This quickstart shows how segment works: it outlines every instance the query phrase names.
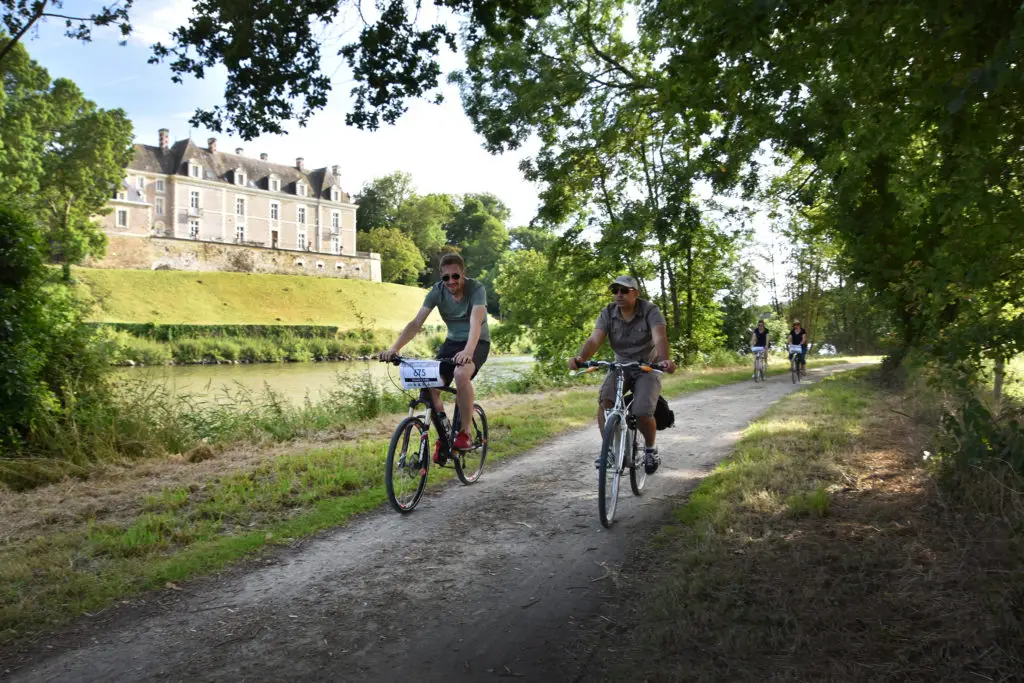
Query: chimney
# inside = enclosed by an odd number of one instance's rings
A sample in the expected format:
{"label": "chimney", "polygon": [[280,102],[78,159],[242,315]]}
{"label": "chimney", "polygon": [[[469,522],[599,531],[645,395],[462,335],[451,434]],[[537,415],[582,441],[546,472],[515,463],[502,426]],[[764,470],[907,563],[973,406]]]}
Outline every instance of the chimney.
{"label": "chimney", "polygon": [[338,165],[332,165],[331,168],[332,175],[336,178],[340,178],[340,166]]}
{"label": "chimney", "polygon": [[211,153],[216,153],[217,149],[217,139],[212,137],[208,139],[208,151]]}
{"label": "chimney", "polygon": [[161,150],[167,150],[169,147],[169,130],[165,128],[160,128],[158,134],[159,146]]}
{"label": "chimney", "polygon": [[260,160],[263,161],[267,161],[268,159],[268,154],[266,153],[260,153]]}
{"label": "chimney", "polygon": [[235,153],[236,155],[241,156],[243,155],[243,148],[239,148],[241,147],[235,149]]}
{"label": "chimney", "polygon": [[295,164],[296,168],[300,171],[304,171],[304,158],[300,157],[299,156],[296,160]]}

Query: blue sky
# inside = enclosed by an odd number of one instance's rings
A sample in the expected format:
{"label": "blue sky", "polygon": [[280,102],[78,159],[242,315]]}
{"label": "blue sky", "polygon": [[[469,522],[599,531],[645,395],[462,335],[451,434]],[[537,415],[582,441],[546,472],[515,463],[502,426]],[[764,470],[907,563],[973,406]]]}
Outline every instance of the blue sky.
{"label": "blue sky", "polygon": [[[170,129],[172,141],[189,137],[203,145],[209,137],[217,137],[219,149],[231,151],[239,147],[254,158],[265,151],[273,162],[291,164],[301,155],[308,168],[340,164],[345,189],[355,194],[369,179],[401,169],[412,174],[418,192],[492,192],[512,208],[514,224],[524,224],[533,217],[537,204],[537,188],[523,179],[517,167],[524,154],[489,155],[483,148],[461,106],[456,88],[444,86],[446,101],[440,105],[414,101],[399,123],[368,133],[344,126],[344,117],[350,106],[351,75],[334,53],[325,55],[324,72],[334,74],[332,96],[327,107],[311,119],[306,128],[290,127],[288,136],[264,136],[248,142],[188,126],[188,121],[196,107],[210,107],[223,101],[224,70],[216,69],[203,80],[172,84],[167,66],[147,64],[151,44],[166,37],[166,31],[185,22],[190,4],[187,0],[139,0],[133,13],[134,34],[127,46],[120,48],[115,30],[97,30],[92,43],[84,44],[65,38],[60,22],[45,24],[24,43],[33,58],[48,69],[52,78],[66,77],[76,82],[88,97],[104,108],[123,108],[134,123],[136,142],[157,145],[157,130],[163,127]],[[456,69],[459,58],[448,54],[444,66]],[[78,13],[95,2],[75,3]],[[339,46],[345,39],[340,34],[332,38]]]}

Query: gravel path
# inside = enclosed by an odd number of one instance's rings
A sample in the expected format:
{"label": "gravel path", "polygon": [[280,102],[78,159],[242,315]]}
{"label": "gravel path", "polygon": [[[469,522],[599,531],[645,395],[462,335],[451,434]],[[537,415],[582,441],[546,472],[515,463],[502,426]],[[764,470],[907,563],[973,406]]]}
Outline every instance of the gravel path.
{"label": "gravel path", "polygon": [[[600,593],[614,589],[620,567],[712,466],[731,451],[741,431],[771,403],[796,389],[786,374],[761,385],[747,382],[695,393],[673,401],[677,427],[658,434],[663,464],[640,498],[633,497],[625,479],[613,530],[603,530],[598,519],[593,459],[601,443],[596,427],[570,433],[485,473],[479,484],[469,487],[453,486],[426,497],[412,515],[398,516],[387,508],[303,544],[300,549],[157,594],[143,607],[118,607],[34,647],[27,661],[4,664],[13,681],[396,681],[475,681],[496,679],[564,680],[562,647],[576,622],[600,609]],[[855,365],[810,370],[808,383]]]}

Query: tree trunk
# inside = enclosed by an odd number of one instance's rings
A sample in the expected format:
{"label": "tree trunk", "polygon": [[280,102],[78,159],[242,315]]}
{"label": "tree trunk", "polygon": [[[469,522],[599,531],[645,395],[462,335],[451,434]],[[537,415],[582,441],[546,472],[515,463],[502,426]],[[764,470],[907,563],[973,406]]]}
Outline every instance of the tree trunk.
{"label": "tree trunk", "polygon": [[1001,355],[996,355],[994,363],[994,380],[993,397],[997,414],[1000,412],[1005,374],[1005,358]]}
{"label": "tree trunk", "polygon": [[693,282],[693,247],[691,242],[687,247],[686,267],[687,275],[687,290],[686,295],[687,299],[686,322],[686,336],[688,341],[692,344],[693,324],[693,291],[694,287]]}

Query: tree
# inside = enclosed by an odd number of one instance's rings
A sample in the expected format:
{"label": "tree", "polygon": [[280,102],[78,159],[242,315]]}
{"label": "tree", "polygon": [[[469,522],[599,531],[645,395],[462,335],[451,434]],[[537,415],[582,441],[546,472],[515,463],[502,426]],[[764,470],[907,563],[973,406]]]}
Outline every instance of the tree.
{"label": "tree", "polygon": [[52,137],[43,156],[43,182],[37,202],[44,209],[52,258],[63,265],[65,279],[70,278],[70,266],[91,255],[101,256],[105,252],[106,238],[101,226],[93,217],[110,211],[107,205],[112,190],[123,180],[124,172],[133,154],[133,127],[122,110],[104,111],[85,98],[77,86],[65,79],[59,79],[51,89]]}
{"label": "tree", "polygon": [[[535,343],[535,355],[538,361],[554,372],[564,372],[564,359],[573,356],[590,333],[601,309],[607,302],[607,275],[593,269],[581,277],[581,268],[574,262],[580,259],[587,260],[588,248],[565,250],[559,255],[547,256],[531,250],[510,251],[502,256],[494,286],[501,297],[504,317],[502,324],[495,332],[495,344],[506,347],[520,338],[527,338]],[[602,352],[606,358],[609,350],[606,345]]]}
{"label": "tree", "polygon": [[554,245],[558,238],[556,234],[547,227],[531,226],[525,226],[517,228],[513,228],[509,232],[512,250],[531,250],[540,253],[545,253]]}
{"label": "tree", "polygon": [[22,46],[16,44],[0,67],[5,77],[0,109],[0,134],[5,144],[0,156],[0,166],[5,182],[0,189],[0,198],[42,218],[46,226],[51,259],[64,265],[65,278],[70,277],[70,266],[91,255],[102,256],[107,240],[101,227],[93,218],[109,210],[107,205],[114,189],[123,179],[124,171],[133,153],[131,124],[122,110],[103,110],[85,98],[75,84],[66,79],[59,79],[51,85],[48,74],[30,59]]}
{"label": "tree", "polygon": [[411,238],[419,249],[426,262],[430,263],[436,259],[437,255],[446,242],[446,226],[455,214],[455,203],[448,194],[430,194],[424,196],[414,195],[402,202],[398,209],[394,225]]}
{"label": "tree", "polygon": [[367,233],[357,233],[357,248],[362,251],[369,251],[381,253],[382,279],[387,282],[412,285],[416,283],[419,275],[424,268],[424,261],[414,242],[397,228],[375,228]]}
{"label": "tree", "polygon": [[85,303],[78,299],[76,291],[53,280],[53,275],[45,266],[46,247],[42,231],[23,215],[6,205],[0,208],[0,358],[0,447],[18,455],[40,426],[50,420],[56,420],[69,403],[85,406],[105,389],[102,379],[107,363],[106,358],[99,358],[93,342],[91,329],[82,324],[87,311]]}
{"label": "tree", "polygon": [[722,333],[725,338],[726,349],[740,351],[749,345],[752,328],[756,325],[757,313],[754,307],[759,274],[756,268],[751,263],[739,262],[733,265],[728,292],[722,300]]}
{"label": "tree", "polygon": [[[440,49],[456,49],[456,31],[443,23],[424,25],[419,19],[421,7],[394,0],[377,3],[378,16],[367,21],[363,6],[352,0],[313,0],[299,3],[282,0],[198,0],[187,23],[173,30],[169,43],[153,45],[150,63],[169,61],[173,82],[180,83],[185,77],[204,78],[208,70],[221,65],[228,76],[222,105],[196,111],[190,122],[193,126],[236,132],[247,141],[263,133],[284,133],[284,121],[293,120],[304,126],[311,115],[325,106],[331,91],[331,76],[322,71],[324,48],[334,49],[332,33],[324,28],[347,15],[346,8],[364,20],[356,41],[342,46],[339,52],[353,69],[355,106],[345,121],[360,128],[375,129],[382,123],[393,123],[404,111],[407,98],[429,97],[439,102]],[[0,20],[17,43],[35,26],[50,19],[65,22],[66,36],[86,42],[92,40],[94,27],[115,26],[122,45],[132,31],[133,0],[119,0],[83,17],[54,12],[63,6],[61,0],[0,0]],[[538,0],[433,0],[437,10],[454,13],[462,25],[461,36],[470,43],[482,35],[502,36],[515,41],[531,17],[544,11],[546,5]],[[8,49],[0,49],[0,62],[7,58]]]}
{"label": "tree", "polygon": [[355,200],[359,207],[357,214],[357,231],[368,232],[379,227],[394,227],[398,219],[398,212],[401,205],[413,195],[414,190],[411,174],[399,170],[388,175],[377,178],[364,185],[363,189],[356,195]]}

